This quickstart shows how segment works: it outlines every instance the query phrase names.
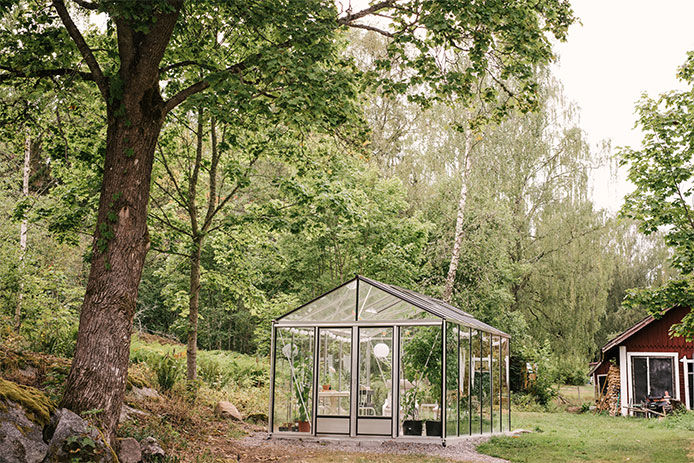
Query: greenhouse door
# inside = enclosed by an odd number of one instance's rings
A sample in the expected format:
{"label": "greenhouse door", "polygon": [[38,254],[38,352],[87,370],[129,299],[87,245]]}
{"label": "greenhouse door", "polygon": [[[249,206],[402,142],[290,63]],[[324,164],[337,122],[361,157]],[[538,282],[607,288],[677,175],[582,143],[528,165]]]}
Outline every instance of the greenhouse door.
{"label": "greenhouse door", "polygon": [[318,380],[316,434],[335,434],[350,435],[351,372],[352,358],[352,328],[319,328],[318,359]]}
{"label": "greenhouse door", "polygon": [[381,436],[391,436],[392,432],[393,400],[393,327],[359,327],[358,370],[358,386],[356,430],[356,435]]}

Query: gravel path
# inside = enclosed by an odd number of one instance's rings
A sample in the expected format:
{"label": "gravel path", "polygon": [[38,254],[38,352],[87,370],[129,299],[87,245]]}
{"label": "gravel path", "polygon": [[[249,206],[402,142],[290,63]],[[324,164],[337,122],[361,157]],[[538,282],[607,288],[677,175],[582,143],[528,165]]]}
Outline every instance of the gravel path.
{"label": "gravel path", "polygon": [[[502,463],[508,461],[478,453],[475,448],[480,444],[490,439],[489,435],[475,437],[475,436],[449,444],[445,447],[439,444],[423,443],[363,441],[337,440],[327,442],[305,441],[290,439],[279,439],[267,440],[267,433],[258,432],[241,440],[241,444],[249,448],[259,449],[263,447],[271,447],[274,452],[286,452],[287,461],[294,461],[292,455],[296,455],[306,451],[316,450],[355,453],[376,454],[421,454],[441,457],[454,461],[459,461],[473,463]],[[518,432],[515,431],[504,435],[513,435]]]}

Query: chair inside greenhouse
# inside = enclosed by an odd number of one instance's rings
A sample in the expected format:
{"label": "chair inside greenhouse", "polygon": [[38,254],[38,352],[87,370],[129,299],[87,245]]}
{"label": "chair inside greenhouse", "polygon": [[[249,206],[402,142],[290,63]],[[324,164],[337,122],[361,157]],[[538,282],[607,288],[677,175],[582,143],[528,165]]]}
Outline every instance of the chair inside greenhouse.
{"label": "chair inside greenhouse", "polygon": [[359,276],[275,320],[272,329],[272,368],[269,431],[271,437],[338,437],[445,441],[465,436],[508,431],[510,427],[509,356],[509,335],[440,300],[413,291]]}

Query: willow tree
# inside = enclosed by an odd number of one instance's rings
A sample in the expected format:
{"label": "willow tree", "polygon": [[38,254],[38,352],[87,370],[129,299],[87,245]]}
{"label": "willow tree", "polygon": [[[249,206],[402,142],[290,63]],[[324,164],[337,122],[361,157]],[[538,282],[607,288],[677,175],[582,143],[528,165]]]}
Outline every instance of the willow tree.
{"label": "willow tree", "polygon": [[[532,102],[535,89],[531,74],[534,66],[552,59],[549,34],[562,40],[574,16],[567,2],[560,0],[520,0],[494,2],[387,0],[373,3],[361,10],[339,8],[334,3],[315,0],[261,1],[250,4],[222,0],[206,1],[162,0],[77,0],[67,5],[64,0],[21,2],[1,0],[0,81],[43,78],[82,79],[92,82],[104,105],[107,130],[103,174],[91,263],[74,360],[68,377],[62,405],[77,411],[100,409],[103,426],[113,436],[124,394],[129,354],[129,341],[139,282],[148,245],[147,210],[156,143],[167,114],[191,96],[212,90],[226,94],[229,110],[269,112],[279,108],[299,114],[310,112],[321,114],[329,124],[340,124],[348,101],[354,97],[354,73],[337,64],[342,60],[337,35],[344,27],[367,29],[390,38],[389,55],[378,63],[381,68],[395,65],[410,70],[397,80],[385,79],[378,82],[385,91],[395,93],[417,88],[411,96],[421,102],[438,95],[453,95],[464,100],[470,95],[475,82],[487,76],[502,82],[514,79],[514,101],[521,106]],[[105,30],[79,28],[74,17],[99,12],[107,17]],[[469,57],[469,66],[462,70],[450,70],[446,57],[449,50],[464,51]],[[367,21],[376,14],[390,18],[387,24]]]}

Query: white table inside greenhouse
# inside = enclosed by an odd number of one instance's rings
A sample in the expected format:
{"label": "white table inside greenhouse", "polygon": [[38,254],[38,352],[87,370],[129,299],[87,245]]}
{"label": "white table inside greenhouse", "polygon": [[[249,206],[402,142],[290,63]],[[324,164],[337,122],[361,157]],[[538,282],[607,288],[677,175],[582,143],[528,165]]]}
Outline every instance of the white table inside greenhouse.
{"label": "white table inside greenhouse", "polygon": [[327,390],[318,390],[318,399],[319,415],[337,415],[338,413],[339,402],[341,398],[345,398],[349,399],[350,395],[349,391]]}

